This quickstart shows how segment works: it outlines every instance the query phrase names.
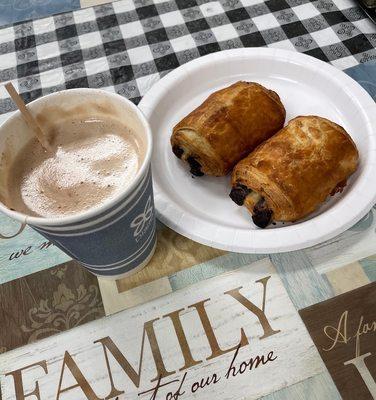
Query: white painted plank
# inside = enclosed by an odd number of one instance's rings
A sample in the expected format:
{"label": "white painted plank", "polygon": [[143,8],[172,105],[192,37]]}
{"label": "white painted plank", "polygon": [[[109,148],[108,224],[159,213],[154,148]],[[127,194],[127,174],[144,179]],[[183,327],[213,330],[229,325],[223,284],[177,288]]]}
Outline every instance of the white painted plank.
{"label": "white painted plank", "polygon": [[[184,371],[177,371],[185,364],[170,318],[159,319],[154,325],[157,339],[166,368],[177,373],[163,379],[162,383],[175,379],[182,379],[184,372],[188,372],[184,384],[185,398],[229,400],[244,399],[255,399],[323,372],[324,366],[306,330],[283,285],[270,261],[263,260],[232,272],[201,282],[148,303],[73,329],[0,356],[0,376],[4,400],[16,399],[12,377],[5,374],[43,360],[47,361],[48,375],[39,367],[30,368],[23,373],[25,394],[33,391],[37,379],[40,388],[41,400],[56,400],[64,353],[68,351],[100,400],[108,396],[110,385],[102,346],[92,342],[105,337],[110,337],[133,367],[138,371],[143,326],[145,322],[182,308],[181,322],[194,358],[203,362]],[[205,307],[220,346],[225,350],[239,343],[241,327],[250,343],[240,349],[234,365],[238,367],[243,361],[272,352],[276,359],[228,380],[224,377],[234,355],[234,351],[208,361],[204,360],[212,353],[196,310],[187,306],[209,298]],[[153,387],[151,380],[157,374],[148,340],[146,340],[140,385],[136,387],[111,355],[109,357],[113,379],[117,388],[126,392],[117,398],[149,400],[151,395],[138,396],[139,393]],[[264,330],[256,315],[237,300],[224,292],[241,287],[240,294],[262,309],[263,285],[254,281],[271,276],[266,285],[265,315],[273,330],[281,331],[261,340]],[[210,376],[215,372],[220,379],[218,383],[192,394],[189,390],[196,381]],[[82,400],[87,399],[79,387],[62,393],[59,400]],[[66,367],[62,384],[63,389],[77,382]],[[167,392],[179,388],[176,383],[161,389],[156,399],[165,399]]]}

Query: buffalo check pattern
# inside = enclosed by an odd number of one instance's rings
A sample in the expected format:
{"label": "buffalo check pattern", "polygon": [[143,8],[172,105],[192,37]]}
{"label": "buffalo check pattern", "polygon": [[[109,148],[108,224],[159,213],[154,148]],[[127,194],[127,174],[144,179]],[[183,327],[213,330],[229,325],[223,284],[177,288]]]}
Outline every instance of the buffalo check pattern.
{"label": "buffalo check pattern", "polygon": [[[137,103],[150,87],[163,75],[194,58],[218,51],[232,48],[265,46],[299,51],[318,58],[344,69],[376,58],[376,28],[353,0],[267,0],[221,0],[217,1],[197,0],[121,0],[116,2],[35,20],[27,21],[0,29],[0,83],[11,80],[27,102],[31,101],[40,96],[60,90],[79,87],[103,88],[114,91]],[[0,92],[0,115],[12,111],[15,107],[2,86]]]}

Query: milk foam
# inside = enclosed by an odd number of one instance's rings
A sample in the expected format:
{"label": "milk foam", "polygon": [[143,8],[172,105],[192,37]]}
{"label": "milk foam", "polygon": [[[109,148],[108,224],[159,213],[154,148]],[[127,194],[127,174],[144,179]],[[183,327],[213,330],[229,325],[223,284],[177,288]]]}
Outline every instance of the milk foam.
{"label": "milk foam", "polygon": [[31,216],[54,217],[61,217],[78,213],[102,204],[107,200],[117,195],[132,182],[142,163],[145,153],[136,135],[119,122],[90,119],[66,121],[51,132],[52,140],[52,146],[55,150],[53,154],[46,153],[36,139],[32,139],[22,150],[14,161],[8,176],[9,207]]}

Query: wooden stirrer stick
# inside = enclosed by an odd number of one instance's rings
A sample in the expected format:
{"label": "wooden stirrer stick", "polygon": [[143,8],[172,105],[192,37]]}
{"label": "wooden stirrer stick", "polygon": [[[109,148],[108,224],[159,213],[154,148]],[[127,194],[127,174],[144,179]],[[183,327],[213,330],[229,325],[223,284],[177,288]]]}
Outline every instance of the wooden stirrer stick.
{"label": "wooden stirrer stick", "polygon": [[43,132],[40,126],[37,121],[33,117],[20,96],[15,89],[12,83],[8,82],[5,87],[13,101],[17,106],[29,127],[35,134],[38,140],[42,146],[46,151],[51,151],[51,147],[47,140],[46,136]]}

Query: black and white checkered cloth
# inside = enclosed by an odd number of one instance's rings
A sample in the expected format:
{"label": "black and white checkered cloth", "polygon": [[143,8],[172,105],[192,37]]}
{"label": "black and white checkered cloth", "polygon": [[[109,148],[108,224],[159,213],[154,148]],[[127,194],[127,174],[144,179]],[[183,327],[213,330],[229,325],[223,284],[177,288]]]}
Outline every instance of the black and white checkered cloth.
{"label": "black and white checkered cloth", "polygon": [[[161,76],[182,64],[199,56],[229,48],[265,46],[296,50],[329,62],[342,69],[356,65],[376,58],[376,27],[352,0],[267,0],[221,0],[217,1],[197,0],[121,0],[116,2],[32,21],[28,21],[0,29],[0,81],[11,80],[27,102],[45,94],[68,88],[80,87],[103,88],[114,91],[131,99],[136,103]],[[16,109],[2,86],[0,92],[0,115]]]}

